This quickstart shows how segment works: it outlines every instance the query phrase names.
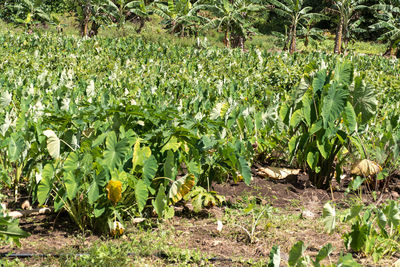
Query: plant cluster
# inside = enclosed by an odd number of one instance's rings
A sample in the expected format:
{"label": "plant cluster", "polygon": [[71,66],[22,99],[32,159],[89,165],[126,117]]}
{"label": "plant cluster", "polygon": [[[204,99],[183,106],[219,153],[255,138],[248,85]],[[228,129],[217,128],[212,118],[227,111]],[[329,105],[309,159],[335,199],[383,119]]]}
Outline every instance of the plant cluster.
{"label": "plant cluster", "polygon": [[[276,34],[284,39],[283,49],[292,53],[296,51],[296,40],[298,36],[304,39],[305,47],[310,41],[325,39],[321,31],[317,26],[323,21],[327,21],[336,26],[334,52],[340,54],[348,47],[348,43],[369,30],[379,33],[378,41],[385,41],[388,45],[388,49],[385,55],[393,55],[399,44],[399,27],[398,19],[400,7],[398,1],[389,0],[370,3],[365,0],[347,0],[327,1],[323,3],[324,9],[309,1],[289,0],[267,0],[263,1],[247,0],[218,1],[214,0],[200,0],[192,2],[187,0],[164,0],[160,1],[128,0],[66,0],[49,2],[42,0],[9,0],[1,4],[2,10],[0,16],[19,25],[24,25],[28,32],[41,23],[52,23],[61,32],[63,27],[58,16],[55,12],[68,12],[75,18],[82,36],[94,37],[102,27],[116,26],[125,35],[125,25],[130,21],[139,24],[136,30],[139,34],[146,23],[154,13],[162,19],[161,23],[168,32],[182,36],[197,36],[206,34],[211,30],[219,31],[224,34],[223,41],[226,47],[239,47],[244,49],[244,42],[258,32],[256,26],[261,16],[268,17],[268,13],[275,15],[275,20],[279,21],[279,30]],[[275,23],[265,18],[264,24]],[[280,23],[283,18],[285,23]]]}
{"label": "plant cluster", "polygon": [[0,174],[5,185],[12,189],[17,200],[22,184],[34,202],[67,210],[81,230],[89,229],[118,235],[124,232],[124,222],[134,217],[155,215],[161,218],[170,218],[173,214],[173,205],[182,200],[191,200],[197,211],[202,207],[221,204],[223,200],[212,188],[212,183],[231,179],[235,182],[251,183],[251,165],[260,154],[269,157],[276,151],[293,159],[292,164],[308,169],[313,185],[327,189],[334,177],[340,182],[342,167],[354,161],[366,158],[377,161],[383,168],[383,178],[389,177],[398,164],[399,116],[397,102],[385,100],[397,97],[399,68],[393,67],[394,62],[383,58],[352,56],[352,64],[335,55],[309,54],[292,56],[285,53],[274,55],[254,49],[247,53],[231,50],[173,47],[166,43],[150,43],[129,37],[119,39],[105,38],[85,39],[44,34],[18,35],[0,35],[0,55],[5,59],[0,65],[0,107]]}
{"label": "plant cluster", "polygon": [[[370,256],[377,262],[385,256],[391,256],[397,253],[400,248],[399,236],[400,226],[400,207],[398,201],[391,200],[380,206],[374,206],[354,205],[346,211],[344,215],[339,218],[339,221],[351,223],[351,230],[343,235],[344,242],[346,247],[349,251],[365,255]],[[328,232],[332,232],[335,230],[337,217],[335,213],[335,208],[328,203],[324,207],[323,217],[325,222],[325,227]]]}

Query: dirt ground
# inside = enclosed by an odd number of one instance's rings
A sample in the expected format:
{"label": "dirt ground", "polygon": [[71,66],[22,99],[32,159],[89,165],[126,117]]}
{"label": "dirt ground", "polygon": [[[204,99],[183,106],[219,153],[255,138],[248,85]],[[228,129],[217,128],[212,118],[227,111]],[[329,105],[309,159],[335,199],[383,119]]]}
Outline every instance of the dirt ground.
{"label": "dirt ground", "polygon": [[[241,182],[237,184],[232,183],[214,184],[212,189],[226,197],[226,206],[209,209],[197,214],[186,207],[178,207],[174,218],[164,223],[167,228],[172,229],[171,244],[183,248],[199,251],[218,259],[212,263],[218,266],[228,266],[235,265],[230,259],[244,259],[252,260],[267,259],[273,245],[279,245],[281,249],[281,258],[287,261],[289,249],[300,239],[308,246],[306,254],[315,255],[326,244],[331,243],[334,249],[331,259],[333,263],[339,256],[339,251],[346,251],[340,233],[335,233],[331,235],[325,233],[321,221],[322,207],[326,202],[331,200],[343,207],[347,207],[352,195],[345,195],[343,190],[337,190],[328,191],[316,189],[309,185],[305,175],[299,175],[289,181],[279,182],[255,176],[250,187]],[[0,253],[64,254],[73,248],[78,251],[86,249],[101,237],[90,235],[84,235],[74,228],[72,223],[66,214],[54,214],[19,219],[21,228],[30,233],[29,237],[21,240],[21,247],[13,247],[9,245],[0,247]],[[250,197],[255,197],[260,204],[270,205],[275,208],[270,218],[257,228],[256,240],[251,244],[245,233],[238,225],[247,222],[245,217],[240,218],[239,221],[232,221],[232,217],[227,216],[227,211],[238,202]],[[391,189],[385,194],[384,198],[394,198],[398,195],[391,192],[400,193],[400,179],[394,178],[390,185]],[[354,255],[357,261],[366,266],[375,266],[371,262],[359,255]],[[217,230],[217,220],[221,220],[224,226],[221,232]],[[367,193],[365,195],[365,202],[369,201]],[[388,260],[393,263],[393,258]]]}

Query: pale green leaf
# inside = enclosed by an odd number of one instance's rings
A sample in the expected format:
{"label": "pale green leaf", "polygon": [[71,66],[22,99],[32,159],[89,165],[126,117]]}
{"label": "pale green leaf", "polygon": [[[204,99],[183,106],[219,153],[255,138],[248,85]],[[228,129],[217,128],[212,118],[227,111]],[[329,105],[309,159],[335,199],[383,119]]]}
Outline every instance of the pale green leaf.
{"label": "pale green leaf", "polygon": [[59,158],[60,154],[60,140],[54,132],[55,131],[50,130],[46,130],[42,133],[47,137],[47,148],[50,155],[52,157],[55,159]]}

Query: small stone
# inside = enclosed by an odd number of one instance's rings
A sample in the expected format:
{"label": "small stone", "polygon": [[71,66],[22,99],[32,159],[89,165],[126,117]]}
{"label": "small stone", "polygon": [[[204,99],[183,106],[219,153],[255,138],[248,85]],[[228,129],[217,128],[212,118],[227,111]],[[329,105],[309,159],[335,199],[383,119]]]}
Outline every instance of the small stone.
{"label": "small stone", "polygon": [[214,240],[211,244],[212,247],[215,247],[223,243],[221,242],[223,241],[218,240]]}
{"label": "small stone", "polygon": [[221,232],[223,228],[223,224],[221,220],[218,220],[217,223],[217,231],[220,232]]}
{"label": "small stone", "polygon": [[32,208],[30,204],[29,200],[25,200],[22,204],[21,207],[23,210],[31,210]]}
{"label": "small stone", "polygon": [[314,213],[309,210],[304,210],[301,214],[301,218],[308,219],[313,219],[317,216]]}

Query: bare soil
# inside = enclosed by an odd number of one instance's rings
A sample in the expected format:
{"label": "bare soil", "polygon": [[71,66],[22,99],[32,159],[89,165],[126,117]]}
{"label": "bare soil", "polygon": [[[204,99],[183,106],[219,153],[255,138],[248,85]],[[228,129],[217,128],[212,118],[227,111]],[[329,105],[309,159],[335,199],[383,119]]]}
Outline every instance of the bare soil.
{"label": "bare soil", "polygon": [[[337,189],[325,191],[314,188],[308,183],[306,175],[299,175],[288,181],[280,182],[255,176],[250,186],[246,186],[243,182],[236,183],[213,184],[213,190],[226,197],[227,203],[226,207],[215,207],[197,214],[186,207],[177,209],[175,217],[165,223],[166,227],[172,229],[171,244],[180,248],[197,250],[218,259],[213,264],[221,266],[243,265],[230,261],[237,259],[254,260],[267,259],[273,245],[280,245],[282,258],[287,261],[289,250],[297,241],[301,240],[308,245],[307,254],[314,255],[326,244],[331,243],[334,249],[334,253],[331,258],[333,262],[338,258],[340,251],[346,251],[340,233],[330,235],[325,233],[321,221],[322,207],[326,202],[331,200],[345,207],[353,195],[345,195],[344,190]],[[0,253],[6,253],[61,254],[73,251],[83,251],[101,237],[83,234],[77,230],[66,214],[53,214],[20,219],[20,227],[30,233],[29,237],[21,240],[21,247],[13,247],[9,245],[0,247]],[[255,197],[262,204],[269,204],[277,209],[268,220],[266,224],[259,225],[255,242],[250,243],[246,234],[238,225],[242,222],[231,222],[226,216],[226,210],[245,197]],[[384,194],[384,198],[397,198],[400,191],[400,181],[399,177],[393,177],[388,190]],[[369,260],[358,255],[354,255],[363,266],[375,266]],[[40,265],[40,260],[30,259],[26,261],[31,266]],[[221,232],[217,231],[217,220],[223,221],[224,226]],[[314,217],[310,218],[303,216],[305,211],[312,213]],[[364,194],[365,202],[371,201],[370,195]],[[392,258],[387,262],[395,262]]]}

